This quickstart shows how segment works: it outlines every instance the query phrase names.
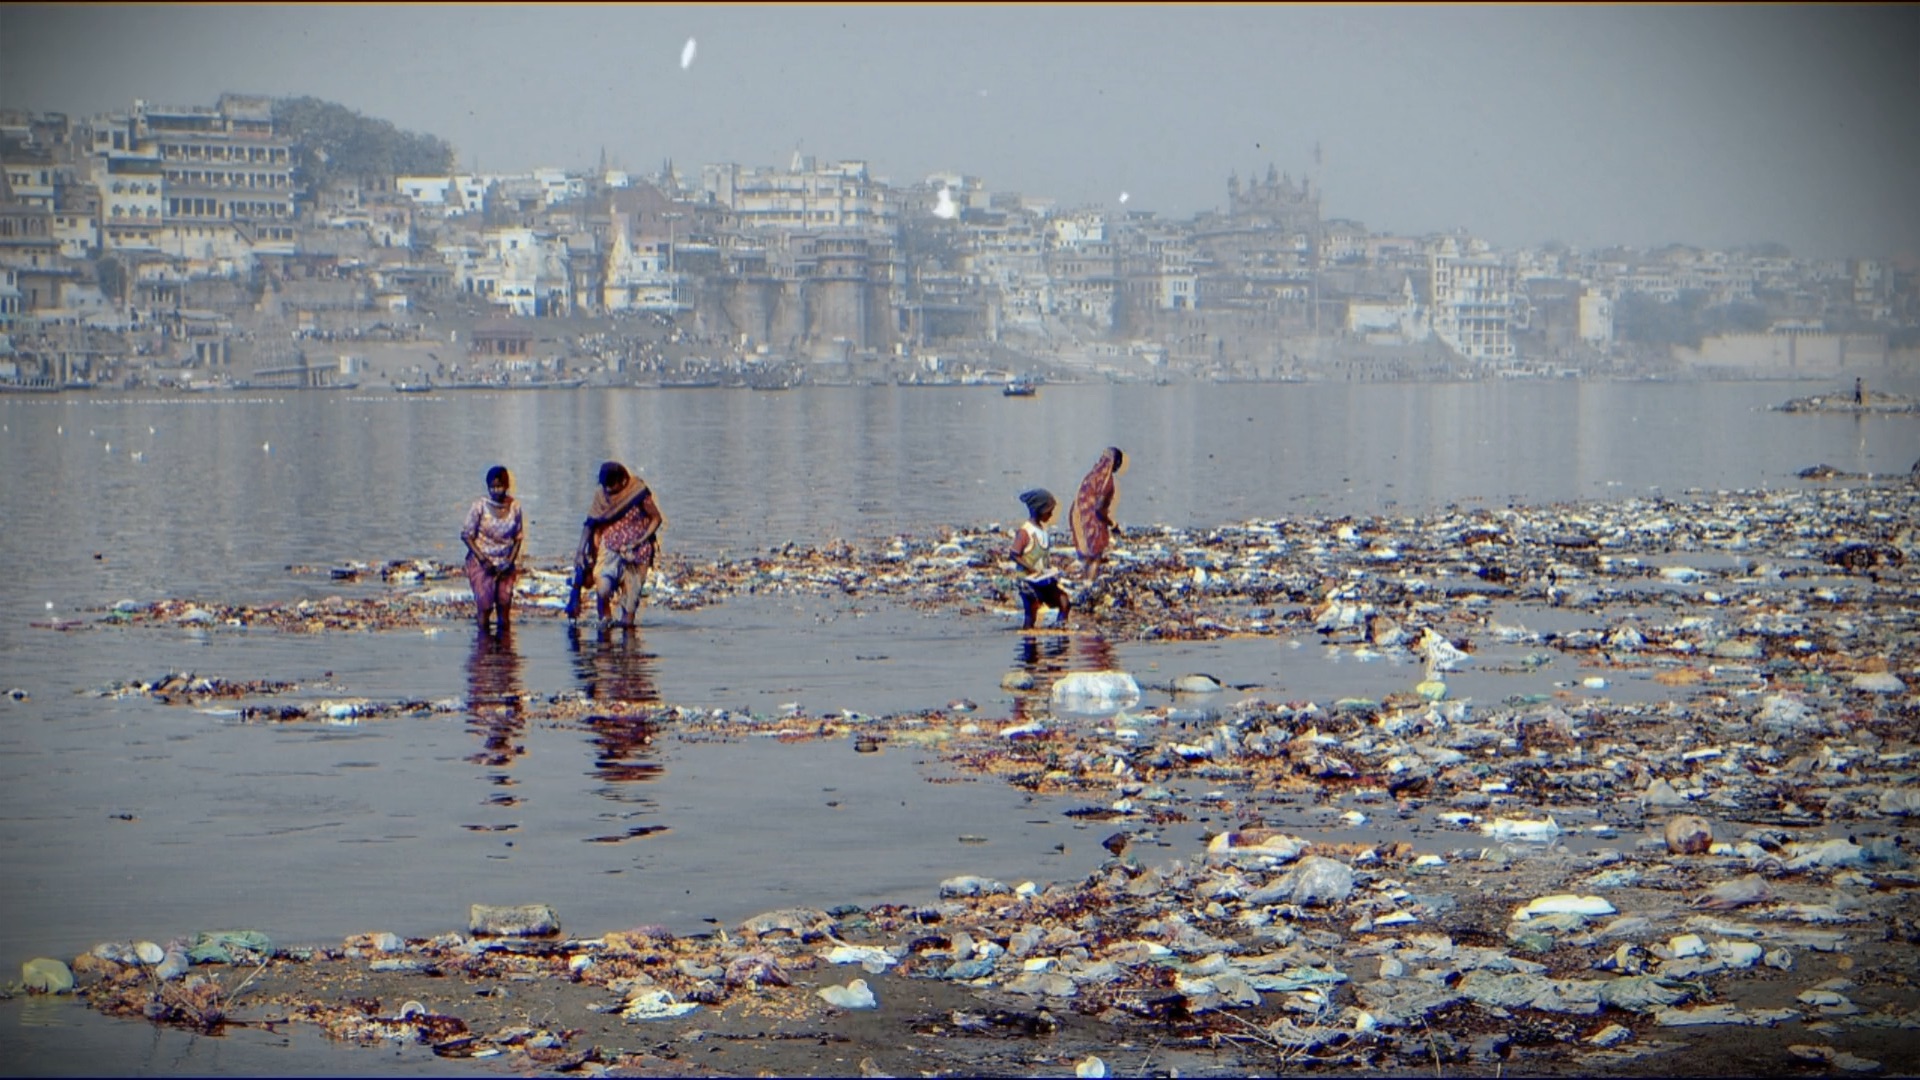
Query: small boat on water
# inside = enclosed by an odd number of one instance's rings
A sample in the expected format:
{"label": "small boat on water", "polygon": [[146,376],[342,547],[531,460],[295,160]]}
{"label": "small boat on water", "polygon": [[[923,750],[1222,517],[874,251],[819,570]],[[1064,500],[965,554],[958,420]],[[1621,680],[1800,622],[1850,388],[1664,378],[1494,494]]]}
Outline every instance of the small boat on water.
{"label": "small boat on water", "polygon": [[1002,389],[1003,396],[1010,397],[1031,397],[1037,394],[1038,387],[1032,380],[1024,378],[1015,378],[1007,382]]}
{"label": "small boat on water", "polygon": [[428,382],[401,382],[393,384],[393,390],[397,393],[428,393],[435,389],[429,380]]}

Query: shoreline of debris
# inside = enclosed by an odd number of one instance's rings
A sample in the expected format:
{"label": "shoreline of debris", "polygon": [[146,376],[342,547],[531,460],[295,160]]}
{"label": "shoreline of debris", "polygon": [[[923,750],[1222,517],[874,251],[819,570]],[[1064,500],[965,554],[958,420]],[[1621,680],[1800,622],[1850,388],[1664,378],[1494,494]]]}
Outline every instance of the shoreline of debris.
{"label": "shoreline of debris", "polygon": [[[587,726],[611,713],[690,739],[837,739],[927,747],[961,771],[1083,803],[1068,813],[1107,825],[1110,860],[1079,882],[1011,884],[965,874],[937,883],[923,904],[784,909],[694,938],[644,926],[575,939],[543,915],[514,930],[473,912],[467,930],[411,940],[376,931],[293,951],[230,930],[167,942],[108,942],[68,963],[37,958],[25,981],[78,990],[99,1011],[193,1029],[309,1022],[343,1040],[424,1042],[440,1054],[568,1073],[704,1074],[691,1052],[728,1040],[777,1040],[776,1071],[827,1074],[859,1056],[865,1075],[1152,1072],[1207,1047],[1216,1072],[1508,1067],[1587,1074],[1631,1071],[1709,1050],[1724,1073],[1920,1070],[1912,974],[1919,948],[1920,614],[1915,607],[1920,489],[1905,483],[1381,516],[1255,521],[1209,529],[1131,528],[1081,616],[1117,641],[1206,640],[1239,635],[1317,635],[1330,648],[1403,655],[1426,663],[1420,685],[1374,699],[1266,700],[1193,675],[1174,679],[1175,703],[1146,709],[1130,672],[1078,672],[1019,687],[1029,720],[940,706],[884,716],[779,714],[553,695],[520,703],[529,718]],[[653,602],[686,609],[746,597],[808,595],[1002,618],[1013,601],[997,526],[696,563],[668,558]],[[115,605],[75,629],[374,632],[464,621],[464,589],[434,587],[453,567],[403,560],[328,578],[380,577],[382,593],[255,606],[176,600]],[[471,703],[369,700],[285,682],[176,673],[100,688],[267,722],[366,722]],[[1550,699],[1482,703],[1452,695],[1447,678],[1494,644],[1561,652],[1607,673],[1648,672],[1666,696],[1637,704],[1612,700],[1600,675]],[[1546,634],[1494,618],[1494,604],[1569,615],[1573,628]],[[560,574],[533,570],[521,594],[537,617],[557,617]],[[1321,809],[1379,841],[1315,839],[1299,807]]]}

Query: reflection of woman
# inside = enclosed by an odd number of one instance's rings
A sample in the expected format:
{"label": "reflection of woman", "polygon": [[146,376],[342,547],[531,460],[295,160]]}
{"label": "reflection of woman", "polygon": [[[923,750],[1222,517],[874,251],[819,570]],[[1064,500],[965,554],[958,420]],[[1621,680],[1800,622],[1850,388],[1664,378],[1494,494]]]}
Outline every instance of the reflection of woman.
{"label": "reflection of woman", "polygon": [[[611,640],[602,635],[594,644],[583,643],[578,627],[567,628],[575,671],[585,695],[596,706],[596,713],[585,718],[596,748],[594,777],[609,782],[645,781],[657,778],[662,768],[652,757],[651,743],[657,726],[643,715],[634,715],[641,707],[658,702],[652,675],[653,654],[643,651],[631,637]],[[628,832],[632,837],[657,830],[663,826],[648,826]]]}
{"label": "reflection of woman", "polygon": [[1107,447],[1101,454],[1093,469],[1087,474],[1079,488],[1070,514],[1070,528],[1084,578],[1091,580],[1104,560],[1115,525],[1111,515],[1112,506],[1117,494],[1116,477],[1125,470],[1125,455],[1116,447]]}
{"label": "reflection of woman", "polygon": [[497,636],[482,632],[478,634],[468,664],[468,712],[472,726],[483,738],[484,750],[468,759],[478,764],[502,767],[524,750],[515,744],[523,728],[520,659],[513,645],[512,634],[509,630]]}
{"label": "reflection of woman", "polygon": [[654,655],[639,647],[637,638],[622,637],[612,640],[602,634],[591,645],[584,641],[578,628],[569,625],[567,635],[575,674],[586,697],[602,708],[617,710],[624,706],[657,703],[659,699],[654,686],[653,671]]}
{"label": "reflection of woman", "polygon": [[473,592],[479,629],[488,630],[490,614],[497,612],[498,632],[505,633],[509,628],[513,591],[517,577],[517,563],[523,542],[523,517],[520,503],[510,495],[511,477],[506,467],[495,465],[485,475],[487,494],[474,502],[469,511],[461,535],[468,553],[464,568]]}

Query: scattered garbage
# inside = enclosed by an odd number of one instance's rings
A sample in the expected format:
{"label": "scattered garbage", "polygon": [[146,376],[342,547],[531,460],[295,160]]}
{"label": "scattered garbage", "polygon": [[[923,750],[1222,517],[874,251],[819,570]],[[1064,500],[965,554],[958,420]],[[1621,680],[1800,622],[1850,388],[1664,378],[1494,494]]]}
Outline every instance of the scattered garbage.
{"label": "scattered garbage", "polygon": [[[1896,958],[1920,935],[1909,908],[1915,795],[1913,589],[1914,488],[1836,486],[1807,491],[1691,492],[1581,507],[1448,509],[1415,519],[1256,521],[1211,530],[1141,529],[1092,617],[1114,641],[1180,641],[1246,635],[1318,643],[1333,663],[1375,664],[1382,677],[1309,699],[1269,688],[1234,702],[1219,677],[1179,676],[1164,708],[1123,671],[1068,672],[1050,681],[1053,716],[994,716],[991,704],[876,717],[790,706],[777,716],[659,703],[632,706],[632,715],[693,736],[780,732],[783,739],[911,739],[962,769],[1066,800],[1106,836],[1111,858],[1081,881],[1020,885],[967,874],[932,883],[925,903],[771,912],[699,940],[636,930],[568,942],[545,904],[537,916],[469,919],[470,940],[421,945],[370,935],[358,964],[396,960],[449,972],[482,956],[503,978],[565,978],[601,988],[627,1019],[672,1018],[750,994],[809,1009],[875,1007],[864,980],[813,988],[837,964],[996,995],[1001,1012],[955,1014],[954,1029],[1046,1031],[1046,1009],[1179,1022],[1197,1034],[1314,1054],[1316,1062],[1413,1072],[1515,1044],[1448,1035],[1448,1024],[1484,1022],[1539,1033],[1571,1055],[1649,1052],[1649,1028],[1810,1021],[1900,1027],[1916,1018],[1846,986],[1795,987],[1794,1009],[1758,1008],[1741,988],[1811,970],[1825,976],[1869,947]],[[745,594],[889,595],[905,604],[1003,615],[1012,594],[988,572],[991,529],[874,548],[789,546],[777,558],[669,565],[664,606],[694,607]],[[251,608],[192,600],[118,606],[96,621],[205,630],[268,627],[299,634],[430,625],[465,616],[421,585],[444,567],[395,569],[392,595]],[[440,703],[369,700],[337,688],[149,672],[100,693],[235,710],[242,722],[375,722],[439,710]],[[72,974],[135,1015],[153,1003],[157,970],[168,966],[167,994],[187,995],[192,963],[245,963],[260,951],[241,939],[98,947]],[[529,722],[583,723],[593,704],[563,696],[523,703]],[[1539,681],[1527,695],[1463,697],[1498,669]],[[167,1022],[203,1023],[208,1012],[179,996]],[[1020,671],[1002,683],[1019,694],[1042,689],[1049,676]],[[419,1031],[425,1012],[403,1008],[390,1030]]]}

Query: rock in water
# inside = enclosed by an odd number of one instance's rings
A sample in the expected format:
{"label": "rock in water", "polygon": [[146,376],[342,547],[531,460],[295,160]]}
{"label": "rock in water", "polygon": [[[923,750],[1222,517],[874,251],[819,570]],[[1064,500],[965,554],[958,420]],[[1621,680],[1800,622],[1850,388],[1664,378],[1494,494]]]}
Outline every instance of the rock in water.
{"label": "rock in water", "polygon": [[475,935],[526,937],[551,935],[560,932],[560,922],[552,908],[544,903],[514,906],[494,906],[475,904],[470,907],[469,931]]}
{"label": "rock in water", "polygon": [[1711,824],[1704,819],[1694,815],[1679,815],[1669,820],[1665,827],[1665,838],[1667,849],[1674,854],[1696,855],[1708,852],[1714,842]]}
{"label": "rock in water", "polygon": [[24,963],[22,969],[23,982],[29,990],[55,994],[70,992],[75,984],[73,974],[66,964],[58,960],[46,958],[35,958]]}

